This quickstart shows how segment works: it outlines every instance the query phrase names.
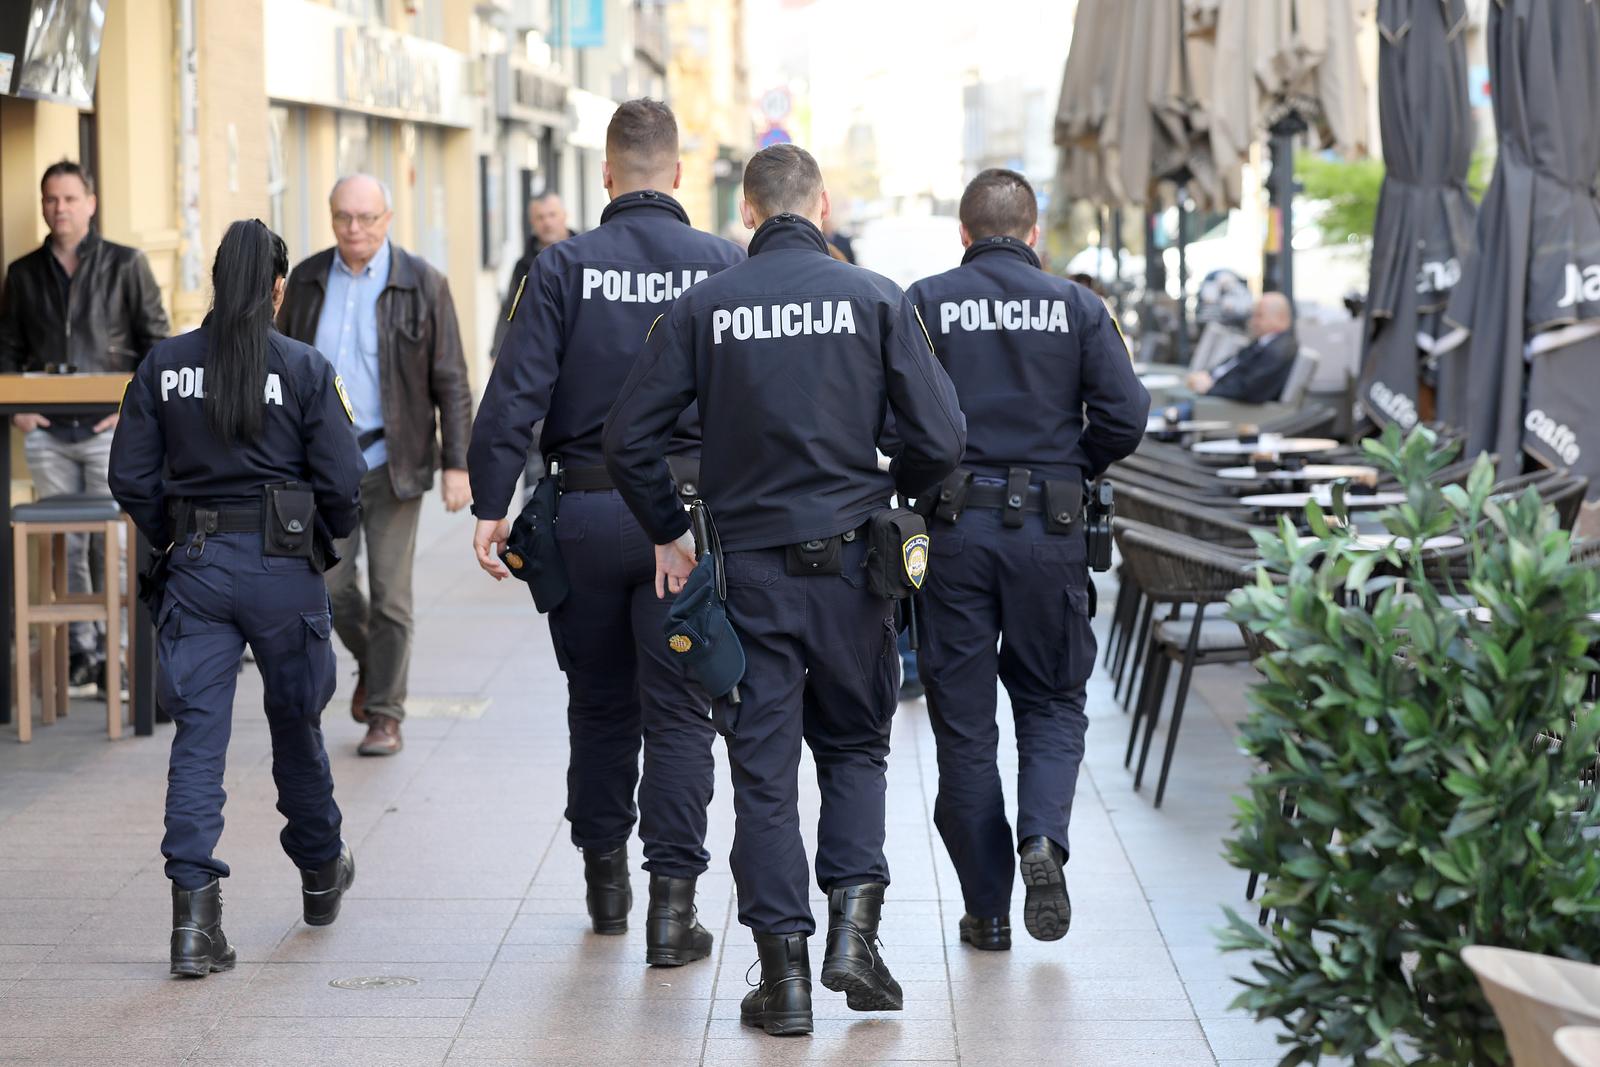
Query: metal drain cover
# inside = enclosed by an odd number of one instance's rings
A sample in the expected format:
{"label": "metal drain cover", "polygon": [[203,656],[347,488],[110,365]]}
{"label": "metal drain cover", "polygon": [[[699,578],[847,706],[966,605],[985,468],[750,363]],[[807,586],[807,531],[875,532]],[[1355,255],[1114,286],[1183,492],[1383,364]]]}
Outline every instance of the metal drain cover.
{"label": "metal drain cover", "polygon": [[351,990],[365,990],[403,987],[419,985],[419,979],[402,976],[360,976],[336,979],[329,983],[332,987]]}

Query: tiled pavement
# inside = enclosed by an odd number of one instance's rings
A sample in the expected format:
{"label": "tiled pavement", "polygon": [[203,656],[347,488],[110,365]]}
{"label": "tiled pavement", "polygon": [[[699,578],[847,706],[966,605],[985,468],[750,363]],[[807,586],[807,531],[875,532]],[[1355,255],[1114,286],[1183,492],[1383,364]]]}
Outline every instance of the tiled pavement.
{"label": "tiled pavement", "polygon": [[[936,782],[933,742],[921,702],[899,709],[890,766],[889,852],[894,881],[882,931],[887,959],[906,990],[903,1013],[849,1013],[841,996],[816,987],[816,1035],[781,1041],[742,1029],[736,1016],[754,946],[735,920],[726,858],[733,828],[724,767],[711,820],[712,871],[701,881],[701,918],[719,937],[713,959],[674,971],[642,966],[643,877],[636,873],[633,931],[616,939],[586,933],[580,863],[562,820],[565,757],[564,690],[544,629],[521,586],[494,586],[469,559],[469,521],[430,507],[423,525],[413,693],[489,700],[482,718],[410,720],[405,753],[391,760],[359,760],[352,751],[360,730],[345,717],[346,683],[326,717],[339,799],[360,872],[337,926],[316,930],[298,923],[297,875],[279,849],[266,731],[253,670],[242,678],[228,774],[226,928],[240,955],[238,970],[193,982],[166,976],[169,899],[158,853],[168,726],[153,738],[107,743],[89,704],[19,747],[0,726],[0,1064],[574,1064],[963,1063],[1266,1067],[1277,1060],[1269,1031],[1227,1010],[1239,961],[1220,959],[1212,944],[1222,902],[1242,906],[1243,878],[1218,858],[1234,791],[1248,769],[1230,739],[1248,673],[1231,667],[1202,672],[1163,811],[1135,792],[1120,762],[1127,726],[1101,674],[1092,682],[1089,756],[1077,795],[1069,876],[1075,911],[1072,933],[1056,944],[1035,943],[1022,933],[1019,889],[1014,952],[982,955],[961,947],[954,934],[961,907],[953,872],[928,821]],[[409,984],[344,990],[329,983],[355,977],[401,977]],[[814,824],[815,786],[803,821]]]}

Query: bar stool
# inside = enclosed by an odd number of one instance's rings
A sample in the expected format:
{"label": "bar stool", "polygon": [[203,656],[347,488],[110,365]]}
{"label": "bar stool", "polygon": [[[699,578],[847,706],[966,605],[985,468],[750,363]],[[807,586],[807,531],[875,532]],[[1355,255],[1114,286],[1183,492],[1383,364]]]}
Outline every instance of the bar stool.
{"label": "bar stool", "polygon": [[[122,690],[122,608],[132,604],[137,571],[133,557],[137,537],[113,498],[87,494],[63,494],[12,508],[14,560],[13,565],[17,645],[15,702],[19,743],[31,741],[32,697],[29,627],[37,624],[44,629],[40,655],[41,722],[47,724],[68,713],[68,624],[74,622],[103,622],[106,627],[107,730],[110,738],[120,737],[123,725]],[[103,534],[106,542],[102,591],[98,593],[71,593],[67,591],[66,535],[75,533]],[[34,538],[47,539],[40,569],[40,602],[34,604],[30,589],[29,546]],[[119,546],[119,530],[127,530],[126,549]]]}

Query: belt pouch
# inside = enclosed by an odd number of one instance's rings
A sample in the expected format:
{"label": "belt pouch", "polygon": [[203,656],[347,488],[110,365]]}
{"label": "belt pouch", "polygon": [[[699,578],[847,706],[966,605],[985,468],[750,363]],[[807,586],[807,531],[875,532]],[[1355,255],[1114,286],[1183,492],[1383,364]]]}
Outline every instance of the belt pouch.
{"label": "belt pouch", "polygon": [[816,539],[786,546],[785,557],[786,573],[791,576],[838,575],[842,570],[842,535],[837,535],[826,539]]}
{"label": "belt pouch", "polygon": [[1044,497],[1046,529],[1048,533],[1058,535],[1072,533],[1077,529],[1078,519],[1083,507],[1083,486],[1080,480],[1047,480],[1044,484]]}
{"label": "belt pouch", "polygon": [[919,591],[926,575],[929,558],[929,536],[924,518],[912,510],[902,508],[879,511],[869,521],[868,541],[869,547],[866,567],[869,590],[884,599],[899,600]]}
{"label": "belt pouch", "polygon": [[316,504],[313,492],[298,483],[289,482],[265,486],[262,510],[262,526],[263,556],[313,559],[315,550]]}
{"label": "belt pouch", "polygon": [[1023,526],[1025,514],[1024,510],[1031,478],[1031,470],[1024,468],[1008,468],[1005,505],[1002,515],[1002,521],[1005,526],[1014,528]]}
{"label": "belt pouch", "polygon": [[942,521],[953,524],[957,522],[964,508],[974,477],[974,472],[966,468],[957,468],[940,486],[937,496],[937,501],[933,510],[934,515]]}

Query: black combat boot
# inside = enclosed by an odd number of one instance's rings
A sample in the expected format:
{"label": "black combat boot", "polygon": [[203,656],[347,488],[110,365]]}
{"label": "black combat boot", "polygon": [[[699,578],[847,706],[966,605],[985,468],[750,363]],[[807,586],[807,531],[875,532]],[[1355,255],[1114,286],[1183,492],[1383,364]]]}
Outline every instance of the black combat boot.
{"label": "black combat boot", "polygon": [[829,893],[829,926],[826,953],[820,980],[827,989],[846,993],[848,1007],[858,1011],[880,1011],[899,1010],[904,1006],[902,989],[889,972],[877,948],[877,934],[886,886],[880,882],[835,889]]}
{"label": "black combat boot", "polygon": [[626,844],[607,851],[584,849],[585,880],[587,887],[586,900],[594,932],[598,934],[613,935],[626,933],[632,900]]}
{"label": "black combat boot", "polygon": [[332,924],[339,915],[343,892],[349,889],[355,877],[355,867],[352,850],[342,840],[339,854],[315,870],[301,870],[302,884],[303,916],[306,925],[323,926]]}
{"label": "black combat boot", "polygon": [[1026,928],[1030,935],[1041,941],[1052,941],[1062,938],[1069,930],[1071,918],[1071,906],[1063,870],[1065,857],[1060,848],[1046,836],[1034,836],[1024,840],[1019,847],[1021,876],[1026,889],[1024,919]]}
{"label": "black combat boot", "polygon": [[236,964],[236,954],[221,928],[222,905],[219,880],[213,879],[208,885],[196,890],[183,890],[174,883],[172,887],[173,927],[171,938],[171,974],[202,978],[212,972],[231,970]]}
{"label": "black combat boot", "polygon": [[696,879],[651,874],[646,936],[648,965],[674,967],[705,958],[711,953],[713,935],[698,923],[694,903]]}
{"label": "black combat boot", "polygon": [[771,1036],[809,1035],[813,1029],[810,969],[806,934],[800,933],[778,934],[756,933],[754,937],[758,949],[761,978],[759,985],[744,997],[741,1004],[741,1023],[746,1026],[761,1028]]}
{"label": "black combat boot", "polygon": [[967,914],[960,919],[959,932],[960,941],[980,950],[989,951],[1008,951],[1011,947],[1011,929],[1008,917],[977,917]]}

